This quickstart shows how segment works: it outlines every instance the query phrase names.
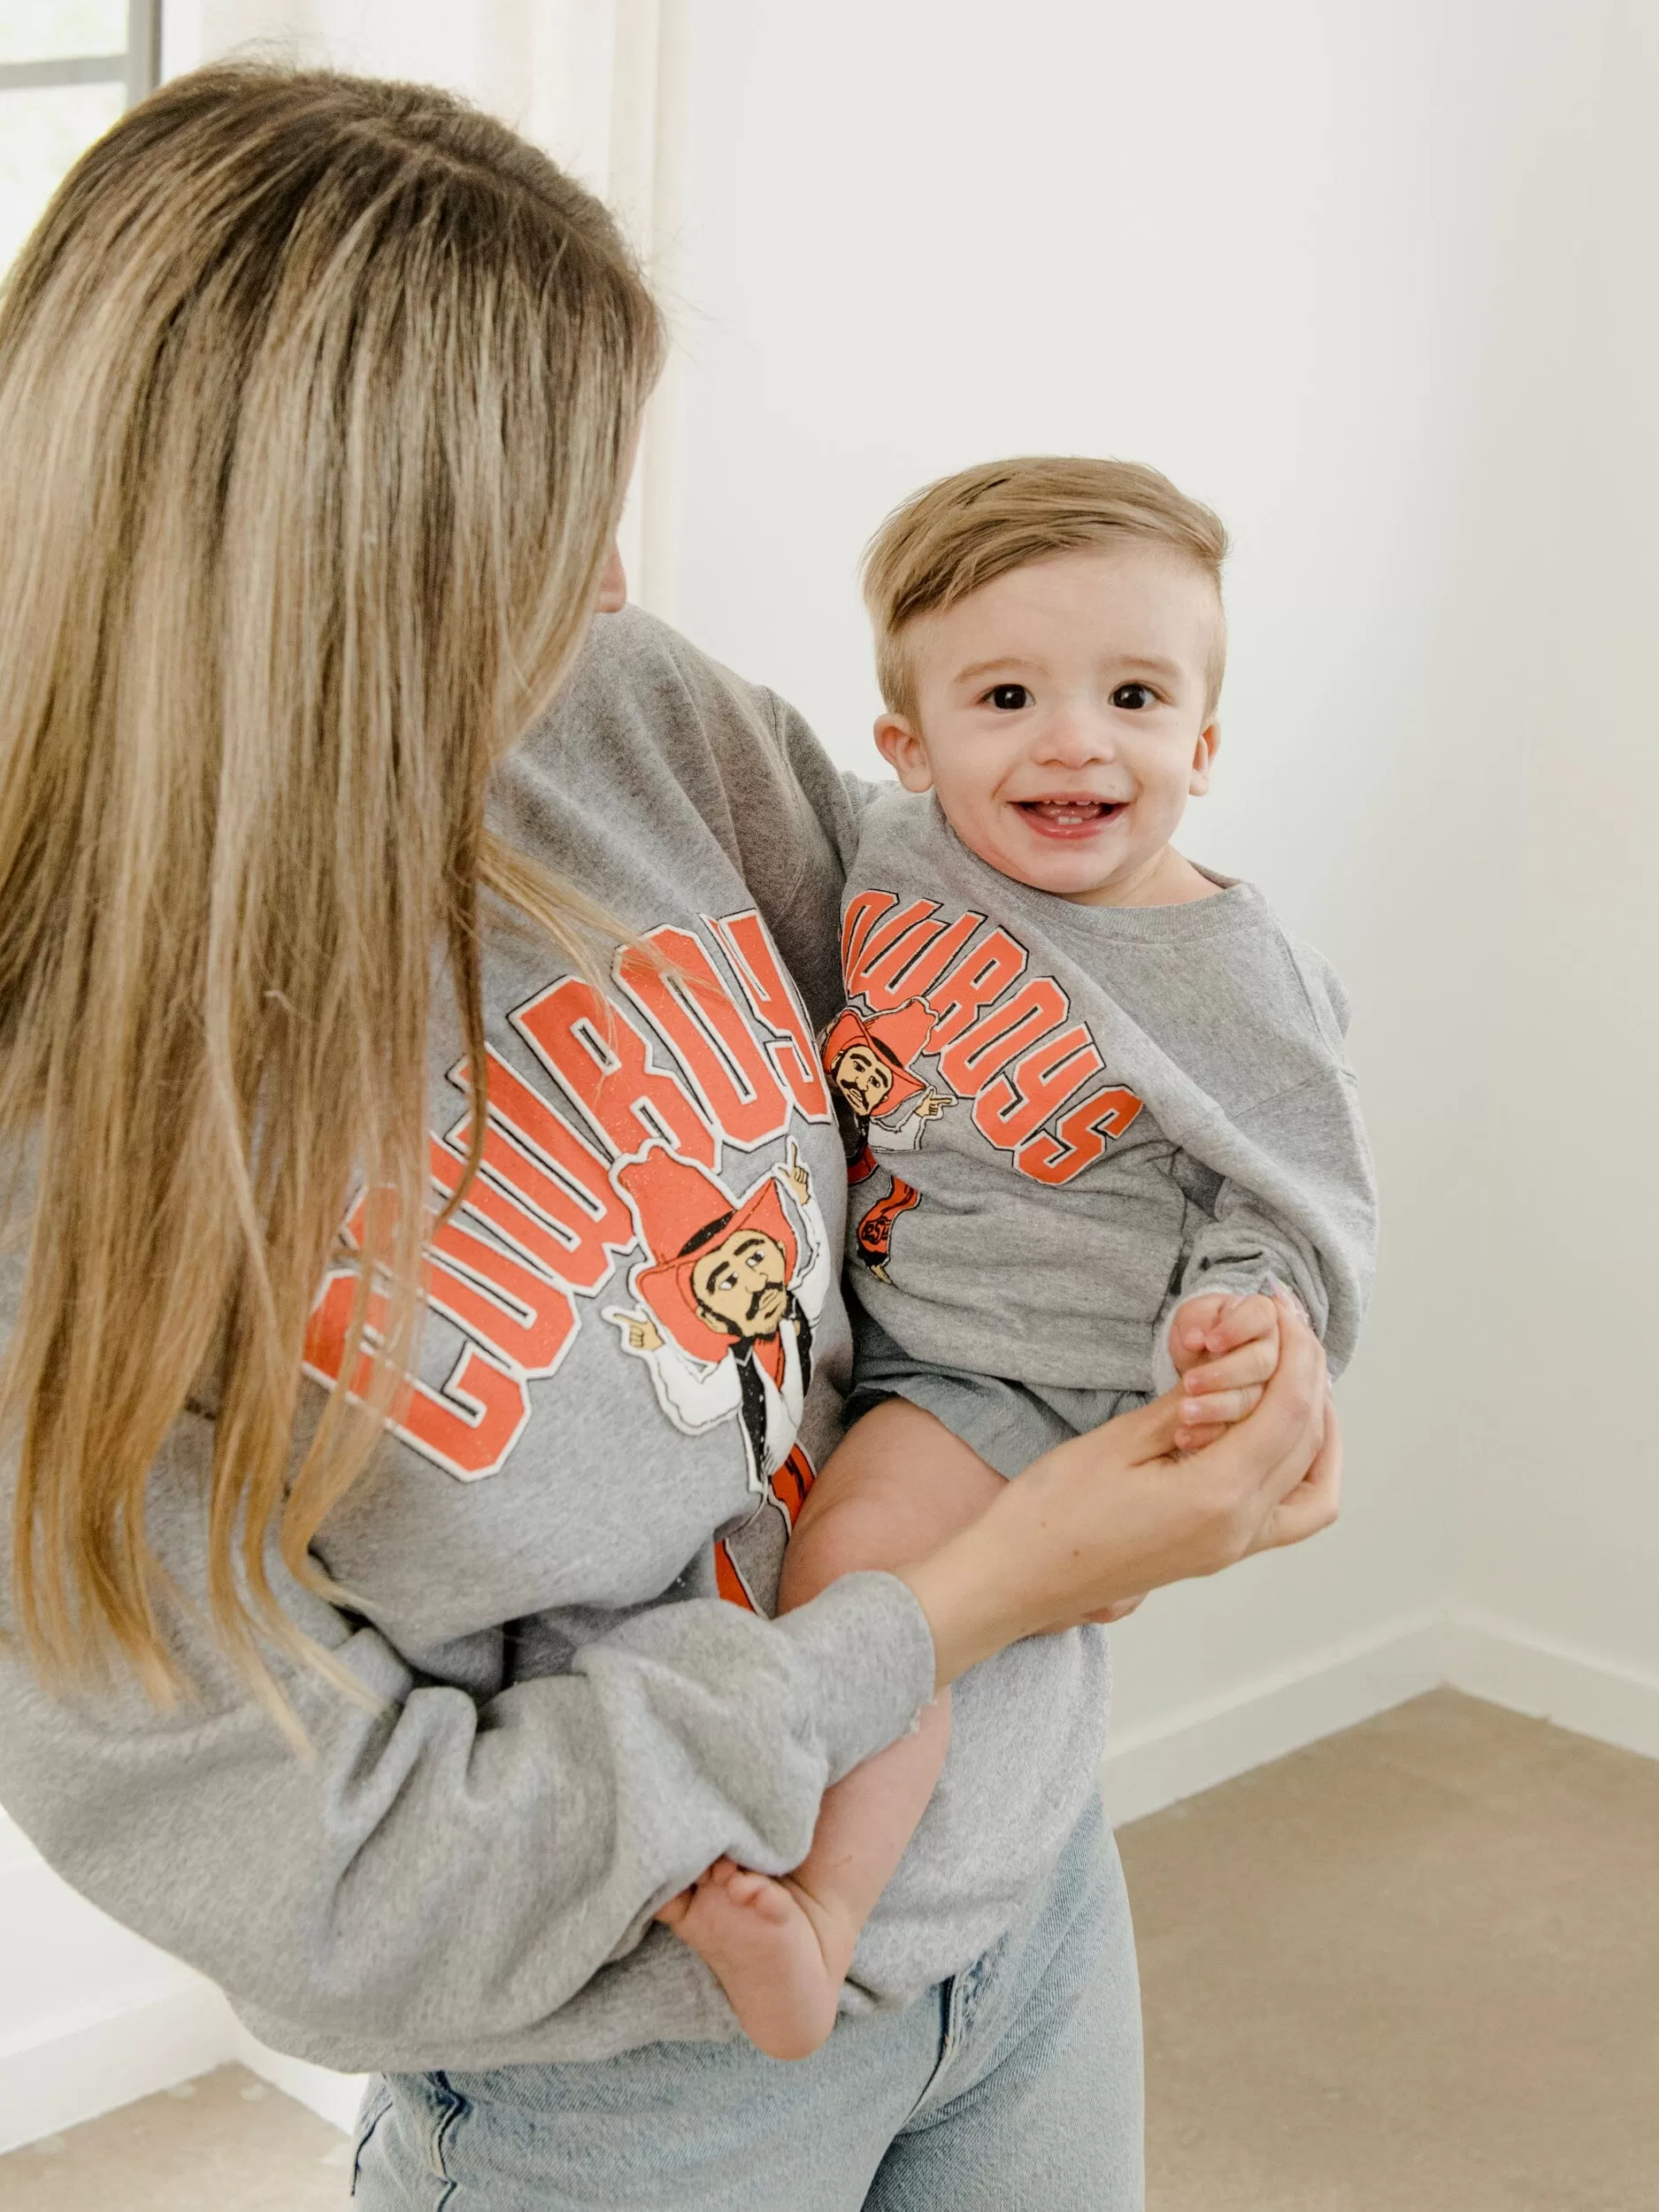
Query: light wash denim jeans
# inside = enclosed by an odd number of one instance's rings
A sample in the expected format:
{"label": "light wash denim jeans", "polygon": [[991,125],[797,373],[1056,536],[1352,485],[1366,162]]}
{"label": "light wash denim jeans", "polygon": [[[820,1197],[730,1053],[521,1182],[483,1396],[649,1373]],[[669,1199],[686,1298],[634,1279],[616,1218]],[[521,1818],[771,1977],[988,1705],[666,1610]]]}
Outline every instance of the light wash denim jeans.
{"label": "light wash denim jeans", "polygon": [[744,2042],[655,2044],[604,2062],[385,2078],[372,2084],[359,2122],[352,2189],[362,2212],[1140,2212],[1143,2203],[1141,2029],[1132,1932],[1118,1852],[1094,1800],[1054,1872],[1009,1933],[973,1965],[902,2011],[843,2018],[820,2052],[795,2064],[770,2061]]}

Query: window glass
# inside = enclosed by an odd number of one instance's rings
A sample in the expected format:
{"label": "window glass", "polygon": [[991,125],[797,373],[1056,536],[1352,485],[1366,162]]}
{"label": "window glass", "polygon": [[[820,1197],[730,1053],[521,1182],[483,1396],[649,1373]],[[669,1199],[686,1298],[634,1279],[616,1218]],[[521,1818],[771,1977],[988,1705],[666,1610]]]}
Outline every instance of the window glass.
{"label": "window glass", "polygon": [[34,61],[63,58],[119,54],[127,48],[127,0],[0,0],[0,64]]}
{"label": "window glass", "polygon": [[113,125],[123,111],[126,89],[118,82],[0,89],[0,270],[8,265],[34,226],[60,180],[87,146]]}

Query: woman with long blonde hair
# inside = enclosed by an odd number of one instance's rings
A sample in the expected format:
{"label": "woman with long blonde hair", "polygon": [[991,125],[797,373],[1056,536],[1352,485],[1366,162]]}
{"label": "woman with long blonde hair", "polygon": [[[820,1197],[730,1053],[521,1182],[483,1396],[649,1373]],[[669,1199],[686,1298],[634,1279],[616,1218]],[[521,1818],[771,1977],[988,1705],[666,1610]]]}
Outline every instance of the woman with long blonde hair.
{"label": "woman with long blonde hair", "polygon": [[0,1147],[6,1163],[4,1411],[10,1555],[0,1605],[0,1799],[85,1893],[220,1981],[258,2034],[302,2057],[378,2075],[361,2123],[353,2186],[374,2205],[1010,2203],[1133,2202],[1140,2152],[1133,1963],[1114,1862],[1096,1821],[1042,1877],[997,1948],[1003,2007],[968,2032],[987,1970],[921,1943],[916,1986],[873,1985],[814,2061],[783,2070],[747,2049],[710,1974],[652,1916],[721,1854],[782,1871],[804,1856],[825,1785],[902,1734],[937,1687],[974,1665],[994,1706],[1005,1645],[1069,1631],[1148,1589],[1323,1525],[1336,1485],[1317,1347],[1298,1329],[1259,1411],[1178,1471],[1157,1406],[1048,1455],[964,1535],[902,1572],[849,1575],[782,1620],[770,1618],[783,1545],[834,1430],[849,1343],[837,1287],[843,1163],[811,1031],[834,1002],[840,786],[791,712],[623,604],[613,532],[663,334],[655,307],[605,211],[510,131],[429,89],[242,66],[180,79],[131,112],[68,176],[0,298]]}

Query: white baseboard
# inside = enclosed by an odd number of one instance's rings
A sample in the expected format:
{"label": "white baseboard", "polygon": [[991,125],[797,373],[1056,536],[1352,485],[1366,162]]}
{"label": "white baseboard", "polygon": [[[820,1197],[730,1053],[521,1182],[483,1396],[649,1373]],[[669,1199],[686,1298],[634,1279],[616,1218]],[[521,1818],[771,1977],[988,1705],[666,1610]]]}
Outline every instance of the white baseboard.
{"label": "white baseboard", "polygon": [[1206,1790],[1442,1685],[1622,1748],[1659,1760],[1659,1679],[1579,1649],[1539,1639],[1493,1617],[1461,1613],[1406,1623],[1361,1643],[1329,1649],[1294,1669],[1242,1686],[1238,1691],[1178,1710],[1155,1724],[1114,1738],[1102,1763],[1102,1788],[1110,1816],[1118,1826]]}
{"label": "white baseboard", "polygon": [[0,2153],[56,2133],[221,2064],[230,2055],[233,2020],[225,1999],[211,1984],[114,1922],[73,1891],[43,1862],[24,1833],[0,1814]]}
{"label": "white baseboard", "polygon": [[1349,1727],[1444,1682],[1443,1622],[1419,1617],[1356,1642],[1328,1648],[1295,1667],[1242,1685],[1238,1690],[1180,1709],[1158,1722],[1113,1737],[1102,1763],[1102,1790],[1112,1824],[1125,1824]]}
{"label": "white baseboard", "polygon": [[233,2056],[251,2071],[344,2132],[352,2131],[368,2077],[339,2074],[272,2049],[257,2040],[241,2023],[235,2024]]}
{"label": "white baseboard", "polygon": [[1659,1679],[1573,1647],[1522,1633],[1512,1625],[1488,1617],[1461,1613],[1444,1625],[1445,1678],[1453,1686],[1490,1702],[1550,1721],[1566,1730],[1659,1760]]}
{"label": "white baseboard", "polygon": [[0,2054],[0,2154],[57,2133],[211,2070],[231,2055],[232,2019],[224,1998],[211,1985],[194,1980],[160,1995],[50,2030],[41,2039]]}

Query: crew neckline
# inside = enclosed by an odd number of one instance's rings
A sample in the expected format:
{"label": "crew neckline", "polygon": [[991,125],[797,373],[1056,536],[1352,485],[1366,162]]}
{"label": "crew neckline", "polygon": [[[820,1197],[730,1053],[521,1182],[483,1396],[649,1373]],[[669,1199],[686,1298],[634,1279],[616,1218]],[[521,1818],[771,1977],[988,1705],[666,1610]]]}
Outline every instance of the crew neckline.
{"label": "crew neckline", "polygon": [[1189,864],[1218,888],[1214,896],[1163,906],[1115,906],[1084,903],[1025,884],[991,866],[964,842],[945,817],[935,794],[931,795],[935,820],[968,869],[1000,888],[995,896],[1025,910],[1050,928],[1070,929],[1081,936],[1133,941],[1170,942],[1226,935],[1263,918],[1267,910],[1262,895],[1253,885],[1190,860]]}

